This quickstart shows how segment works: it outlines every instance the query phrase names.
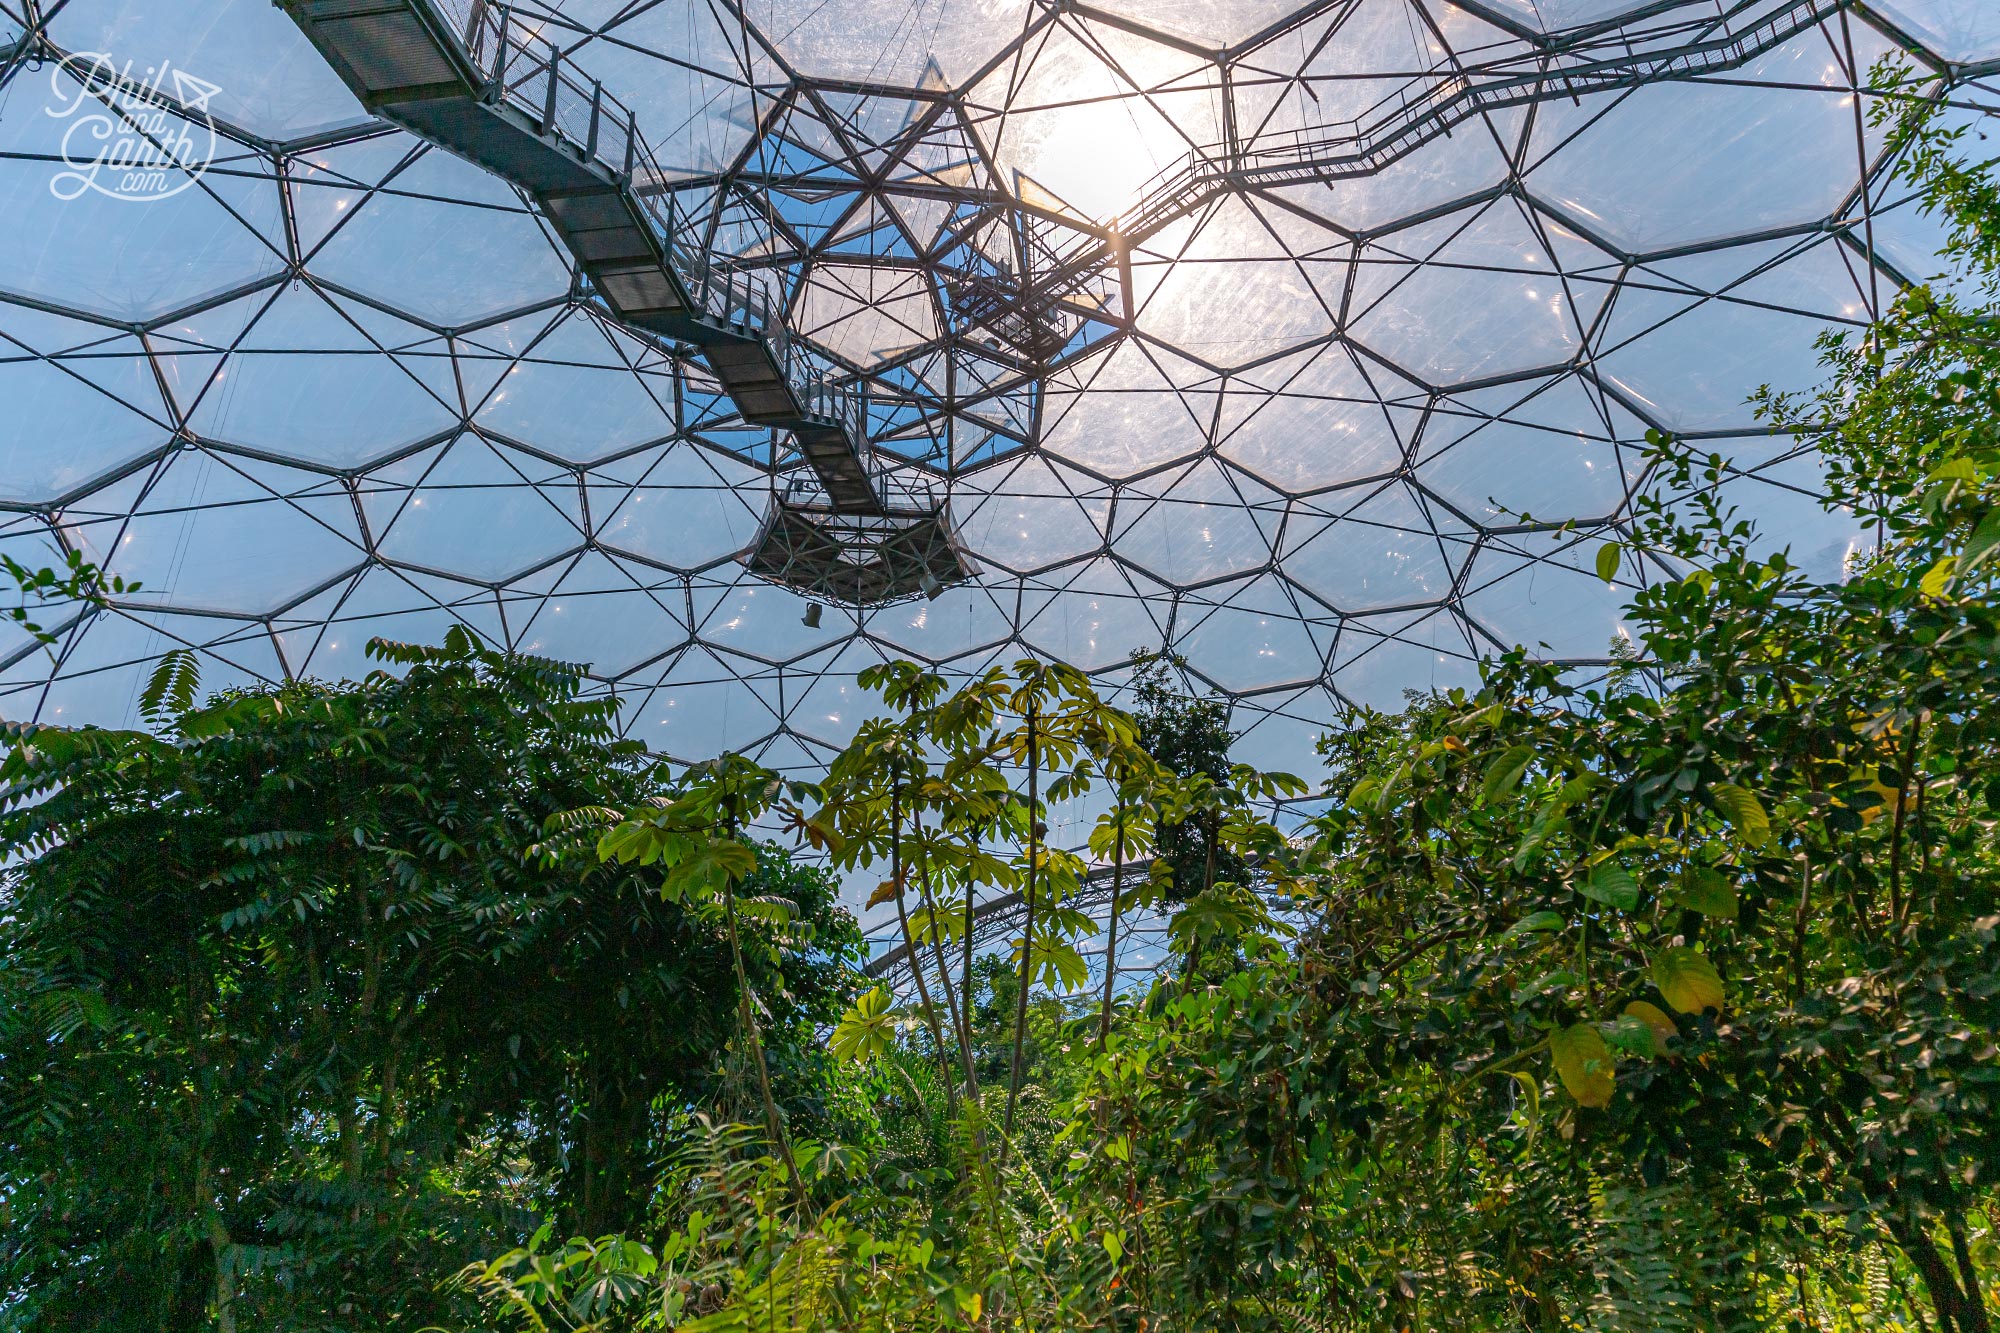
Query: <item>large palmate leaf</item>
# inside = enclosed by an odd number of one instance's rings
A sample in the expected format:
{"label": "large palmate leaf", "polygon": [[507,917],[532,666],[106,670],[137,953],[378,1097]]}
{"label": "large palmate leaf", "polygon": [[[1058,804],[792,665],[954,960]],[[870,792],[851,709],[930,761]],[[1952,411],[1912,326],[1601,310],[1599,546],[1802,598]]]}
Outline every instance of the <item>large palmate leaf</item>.
{"label": "large palmate leaf", "polygon": [[829,1047],[836,1058],[846,1061],[861,1062],[875,1058],[890,1049],[894,1041],[893,993],[886,986],[878,986],[859,997],[847,1010],[834,1030]]}

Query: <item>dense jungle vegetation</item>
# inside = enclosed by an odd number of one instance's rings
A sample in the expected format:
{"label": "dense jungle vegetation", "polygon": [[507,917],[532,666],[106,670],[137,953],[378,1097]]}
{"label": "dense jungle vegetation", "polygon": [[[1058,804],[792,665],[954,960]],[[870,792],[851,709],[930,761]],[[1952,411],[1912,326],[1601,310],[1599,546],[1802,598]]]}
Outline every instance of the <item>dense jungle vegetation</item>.
{"label": "dense jungle vegetation", "polygon": [[[435,648],[376,644],[377,675],[201,699],[191,658],[166,658],[145,695],[146,731],[7,727],[0,837],[7,855],[0,939],[0,1327],[60,1330],[1300,1330],[1990,1330],[2000,1259],[2000,838],[2000,342],[2000,196],[1966,137],[1917,118],[1892,127],[1950,237],[1954,281],[1909,290],[1864,336],[1828,337],[1824,391],[1763,406],[1827,460],[1830,497],[1880,536],[1838,583],[1812,582],[1719,497],[1727,465],[1699,445],[1656,436],[1653,487],[1598,569],[1634,586],[1635,650],[1586,680],[1516,652],[1489,663],[1480,690],[1418,697],[1395,715],[1358,711],[1326,742],[1327,790],[1228,763],[1227,708],[1182,689],[1170,659],[1142,662],[1130,714],[1069,668],[1028,661],[965,682],[895,662],[863,675],[881,710],[814,785],[732,756],[669,770],[616,738],[615,702],[586,695],[577,669],[494,651],[460,631]],[[917,963],[906,995],[871,986],[836,875],[866,874]],[[1138,980],[1086,965],[1140,912],[1169,917],[1174,958]],[[997,954],[971,947],[973,901],[1017,892],[1030,923]],[[1084,849],[1049,845],[1048,808],[1089,791],[1104,811]],[[27,607],[91,573],[10,569]],[[1077,909],[1088,877],[1115,884],[1107,921]]]}

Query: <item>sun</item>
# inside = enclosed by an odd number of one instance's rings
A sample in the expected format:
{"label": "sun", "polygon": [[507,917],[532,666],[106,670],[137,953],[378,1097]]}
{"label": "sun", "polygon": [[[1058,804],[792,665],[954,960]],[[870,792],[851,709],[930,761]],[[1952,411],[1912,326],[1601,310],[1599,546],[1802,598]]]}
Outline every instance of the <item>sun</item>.
{"label": "sun", "polygon": [[1148,180],[1189,152],[1189,141],[1176,125],[1138,95],[1069,100],[1004,118],[994,155],[1001,169],[1033,183],[1016,187],[1030,193],[1038,186],[1082,217],[1098,223],[1109,222],[1136,202]]}

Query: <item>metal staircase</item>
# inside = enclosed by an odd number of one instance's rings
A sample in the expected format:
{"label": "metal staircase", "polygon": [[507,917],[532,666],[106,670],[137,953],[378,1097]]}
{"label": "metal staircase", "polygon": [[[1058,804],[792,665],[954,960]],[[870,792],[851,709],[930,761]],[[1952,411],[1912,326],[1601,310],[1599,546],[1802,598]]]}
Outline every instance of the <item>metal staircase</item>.
{"label": "metal staircase", "polygon": [[866,436],[864,404],[856,393],[828,378],[828,368],[790,336],[781,312],[751,276],[713,258],[668,193],[640,188],[666,180],[630,109],[563,60],[560,46],[545,40],[509,7],[480,0],[277,0],[369,110],[512,183],[533,197],[619,320],[698,347],[745,421],[790,432],[834,511],[852,516],[884,513],[883,489]]}
{"label": "metal staircase", "polygon": [[[538,202],[618,319],[697,346],[746,421],[789,431],[818,479],[820,513],[886,518],[892,507],[866,434],[865,404],[787,331],[781,311],[749,274],[715,258],[677,206],[630,110],[563,59],[561,50],[505,5],[482,0],[277,0],[371,111],[515,183]],[[1194,150],[1149,182],[1132,208],[1060,251],[1035,243],[1028,273],[962,273],[948,291],[952,318],[1035,364],[1046,364],[1067,346],[1076,321],[1063,308],[1133,246],[1225,193],[1370,175],[1477,115],[1508,107],[1731,70],[1821,23],[1854,0],[1667,0],[1632,18],[1583,25],[1485,59],[1444,60],[1353,119],[1256,136]]]}
{"label": "metal staircase", "polygon": [[1650,19],[1606,22],[1554,35],[1547,44],[1480,62],[1442,61],[1354,119],[1268,134],[1193,150],[1142,186],[1137,203],[1105,225],[1105,235],[1085,235],[1021,288],[1012,317],[1048,308],[1082,288],[1126,247],[1154,235],[1222,194],[1297,183],[1320,183],[1373,174],[1476,115],[1515,106],[1720,72],[1737,68],[1822,22],[1854,0],[1713,0],[1659,8]]}

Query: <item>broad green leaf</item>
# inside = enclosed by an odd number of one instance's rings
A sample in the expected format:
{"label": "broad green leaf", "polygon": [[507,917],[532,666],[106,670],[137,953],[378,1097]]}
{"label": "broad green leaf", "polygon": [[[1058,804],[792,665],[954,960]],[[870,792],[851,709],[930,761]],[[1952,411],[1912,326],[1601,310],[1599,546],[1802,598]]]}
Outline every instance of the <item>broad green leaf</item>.
{"label": "broad green leaf", "polygon": [[1608,584],[1614,582],[1619,572],[1622,560],[1622,549],[1619,543],[1607,542],[1598,549],[1595,559],[1596,571],[1601,580]]}
{"label": "broad green leaf", "polygon": [[1503,752],[1488,765],[1482,783],[1482,796],[1488,800],[1494,800],[1519,784],[1534,756],[1533,748],[1519,744]]}
{"label": "broad green leaf", "polygon": [[1556,1070],[1565,1088],[1580,1105],[1595,1108],[1608,1106],[1615,1091],[1614,1063],[1612,1053],[1595,1025],[1586,1021],[1558,1031],[1552,1036],[1552,1049]]}
{"label": "broad green leaf", "polygon": [[1700,950],[1689,947],[1674,947],[1661,950],[1654,958],[1650,968],[1652,980],[1670,1006],[1679,1012],[1698,1014],[1709,1008],[1722,1009],[1727,1001],[1723,982],[1713,965]]}
{"label": "broad green leaf", "polygon": [[1959,557],[1960,567],[1969,571],[1981,563],[2000,547],[2000,506],[1989,510],[1974,529]]}
{"label": "broad green leaf", "polygon": [[1656,1032],[1643,1019],[1629,1015],[1622,1015],[1609,1023],[1601,1026],[1600,1030],[1608,1045],[1615,1051],[1650,1059],[1659,1054]]}
{"label": "broad green leaf", "polygon": [[1693,870],[1683,880],[1673,897],[1678,906],[1721,920],[1734,920],[1738,910],[1738,892],[1718,871],[1704,867]]}
{"label": "broad green leaf", "polygon": [[1926,476],[1925,481],[1932,484],[1957,482],[1974,483],[1978,481],[1978,470],[1970,459],[1961,455],[1953,458],[1940,465]]}
{"label": "broad green leaf", "polygon": [[1503,938],[1540,931],[1560,930],[1565,924],[1565,920],[1561,914],[1550,910],[1543,910],[1532,913],[1518,921],[1504,933]]}
{"label": "broad green leaf", "polygon": [[1577,980],[1575,973],[1566,968],[1558,968],[1544,974],[1513,991],[1512,998],[1517,1005],[1524,1004],[1535,997],[1546,992],[1567,988],[1576,984]]}
{"label": "broad green leaf", "polygon": [[1717,783],[1709,790],[1717,807],[1743,840],[1754,848],[1762,849],[1769,841],[1772,832],[1769,818],[1757,796],[1746,788],[1730,783]]}
{"label": "broad green leaf", "polygon": [[1629,872],[1612,862],[1603,862],[1594,867],[1586,878],[1577,884],[1577,891],[1585,897],[1623,912],[1630,912],[1636,910],[1639,899],[1639,886]]}
{"label": "broad green leaf", "polygon": [[835,1029],[830,1042],[831,1053],[839,1060],[864,1062],[888,1050],[893,1043],[894,1027],[890,1012],[893,996],[887,986],[878,986],[859,997],[844,1015]]}
{"label": "broad green leaf", "polygon": [[1624,1007],[1623,1015],[1643,1022],[1653,1030],[1656,1050],[1670,1054],[1667,1043],[1679,1036],[1679,1030],[1673,1019],[1661,1009],[1647,1001],[1632,1001]]}
{"label": "broad green leaf", "polygon": [[1084,986],[1089,980],[1089,968],[1086,961],[1074,946],[1066,942],[1038,943],[1034,946],[1031,968],[1031,976],[1054,989],[1073,992]]}
{"label": "broad green leaf", "polygon": [[716,864],[727,875],[741,879],[755,873],[757,866],[756,851],[751,847],[738,841],[722,841],[714,846],[713,855]]}

